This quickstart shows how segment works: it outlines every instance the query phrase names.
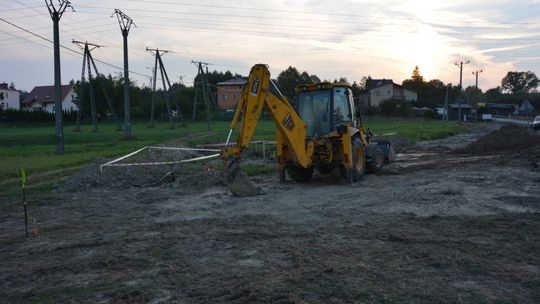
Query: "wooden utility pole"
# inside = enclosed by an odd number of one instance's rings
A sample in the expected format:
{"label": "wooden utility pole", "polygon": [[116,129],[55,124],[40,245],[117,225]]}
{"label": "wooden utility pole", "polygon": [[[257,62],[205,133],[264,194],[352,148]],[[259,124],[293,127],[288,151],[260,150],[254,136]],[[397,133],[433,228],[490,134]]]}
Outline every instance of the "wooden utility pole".
{"label": "wooden utility pole", "polygon": [[54,5],[52,0],[46,1],[45,2],[53,22],[54,50],[54,81],[55,109],[54,107],[55,115],[55,133],[56,145],[55,154],[59,155],[63,154],[64,150],[63,123],[62,95],[61,92],[61,77],[60,54],[59,29],[59,22],[63,14],[68,7],[73,8],[68,0],[58,0],[59,4],[58,8]]}
{"label": "wooden utility pole", "polygon": [[119,24],[123,38],[124,69],[124,137],[128,138],[132,137],[131,121],[130,114],[130,103],[129,90],[130,82],[129,78],[128,55],[128,37],[129,31],[132,25],[136,26],[131,18],[126,15],[121,11],[119,9],[115,9],[113,15],[116,14]]}
{"label": "wooden utility pole", "polygon": [[479,95],[478,80],[479,74],[483,72],[483,70],[478,70],[474,72],[471,74],[475,75],[476,79],[475,86],[476,87],[475,98],[476,99],[475,101],[477,104],[479,100],[478,95]]}
{"label": "wooden utility pole", "polygon": [[456,61],[455,65],[460,67],[460,82],[459,86],[458,105],[458,121],[460,121],[462,120],[461,113],[461,108],[462,90],[462,79],[463,65],[465,64],[469,64],[470,62],[468,59],[466,62],[460,61],[462,62],[458,63]]}

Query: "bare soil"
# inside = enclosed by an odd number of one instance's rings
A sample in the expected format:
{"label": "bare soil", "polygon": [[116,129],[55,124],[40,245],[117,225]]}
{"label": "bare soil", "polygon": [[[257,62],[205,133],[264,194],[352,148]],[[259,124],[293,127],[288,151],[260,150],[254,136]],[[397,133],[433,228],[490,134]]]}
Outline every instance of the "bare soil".
{"label": "bare soil", "polygon": [[[404,147],[395,162],[376,175],[365,175],[362,181],[350,185],[341,181],[338,174],[316,175],[310,183],[299,184],[289,181],[280,185],[276,174],[251,177],[267,193],[263,195],[240,198],[231,195],[217,172],[218,161],[157,169],[140,167],[125,169],[115,168],[100,174],[98,161],[68,179],[53,193],[43,196],[29,195],[29,212],[34,236],[25,240],[21,202],[1,202],[0,225],[0,302],[5,303],[427,303],[540,303],[540,147],[537,135],[520,128],[490,125],[459,136]],[[252,164],[268,166],[272,163],[252,160]],[[163,158],[146,154],[142,160]],[[520,143],[508,144],[518,137]],[[502,149],[497,143],[506,143]]]}

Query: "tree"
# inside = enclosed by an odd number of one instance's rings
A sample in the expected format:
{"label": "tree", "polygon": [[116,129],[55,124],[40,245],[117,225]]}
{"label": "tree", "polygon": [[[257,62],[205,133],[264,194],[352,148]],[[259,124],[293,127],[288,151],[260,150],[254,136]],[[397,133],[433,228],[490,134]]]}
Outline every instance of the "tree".
{"label": "tree", "polygon": [[393,115],[396,116],[408,116],[410,112],[411,108],[410,103],[406,101],[396,100],[384,100],[379,106],[381,113],[388,118]]}
{"label": "tree", "polygon": [[338,79],[334,79],[333,83],[336,84],[348,84],[348,81],[346,77],[341,77]]}
{"label": "tree", "polygon": [[294,98],[295,92],[295,87],[302,84],[310,84],[320,82],[319,78],[315,75],[311,75],[305,71],[301,73],[294,67],[290,66],[285,70],[278,75],[277,82],[281,92],[288,98],[291,100]]}
{"label": "tree", "polygon": [[492,102],[499,99],[502,95],[502,91],[501,87],[497,86],[497,87],[489,89],[485,92],[484,96],[486,101],[491,102]]}
{"label": "tree", "polygon": [[424,89],[426,84],[422,76],[418,67],[419,66],[415,66],[410,79],[407,79],[402,82],[402,86],[418,93],[419,99],[421,99],[420,96],[423,95],[422,92]]}
{"label": "tree", "polygon": [[404,88],[411,90],[417,93],[418,97],[417,101],[415,102],[415,106],[422,107],[427,107],[434,108],[444,103],[446,87],[444,83],[438,79],[434,79],[426,81],[421,74],[417,65],[413,71],[411,78],[403,81],[402,84]]}
{"label": "tree", "polygon": [[501,88],[506,91],[516,94],[521,93],[528,93],[536,89],[539,83],[539,79],[537,77],[534,72],[528,71],[527,72],[509,71],[506,76],[502,79],[501,84]]}
{"label": "tree", "polygon": [[481,89],[480,89],[475,86],[468,86],[464,91],[464,96],[470,103],[475,104],[483,101],[484,97]]}
{"label": "tree", "polygon": [[363,76],[358,84],[359,89],[363,90],[367,89],[371,89],[367,87],[368,82],[372,80],[372,77],[368,75],[367,77],[365,76]]}
{"label": "tree", "polygon": [[415,67],[412,74],[411,79],[417,82],[421,82],[420,83],[424,81],[423,76],[421,74],[418,66],[415,66]]}

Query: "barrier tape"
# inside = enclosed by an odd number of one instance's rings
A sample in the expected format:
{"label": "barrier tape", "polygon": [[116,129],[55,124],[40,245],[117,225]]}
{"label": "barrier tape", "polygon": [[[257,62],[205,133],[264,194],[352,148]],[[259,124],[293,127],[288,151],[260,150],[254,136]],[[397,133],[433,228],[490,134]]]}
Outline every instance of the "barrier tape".
{"label": "barrier tape", "polygon": [[[219,157],[220,153],[184,160],[175,161],[159,162],[132,163],[122,164],[117,163],[143,151],[147,149],[175,150],[184,151],[190,151],[213,152],[221,152],[221,149],[196,148],[176,147],[154,146],[145,146],[145,147],[125,155],[101,165],[100,166],[100,173],[102,173],[104,167],[115,167],[138,166],[168,165],[176,164],[185,163],[214,158]],[[258,143],[267,144],[275,144],[275,141],[255,141],[251,144],[260,144]],[[214,144],[212,145],[204,145],[207,146],[224,146],[224,144]]]}
{"label": "barrier tape", "polygon": [[107,166],[108,167],[117,167],[136,166],[140,166],[161,165],[168,165],[184,163],[192,162],[200,160],[215,158],[220,156],[219,152],[218,154],[214,154],[190,159],[177,161],[159,162],[134,163],[120,164],[114,163],[103,165],[101,166],[103,167]]}

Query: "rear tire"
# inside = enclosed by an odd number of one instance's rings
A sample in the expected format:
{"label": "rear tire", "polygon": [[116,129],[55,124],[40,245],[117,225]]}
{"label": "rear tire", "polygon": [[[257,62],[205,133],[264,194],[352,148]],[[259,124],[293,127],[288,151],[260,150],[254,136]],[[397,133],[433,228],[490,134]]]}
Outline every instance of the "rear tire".
{"label": "rear tire", "polygon": [[351,183],[358,181],[362,178],[365,170],[366,160],[365,151],[359,138],[354,136],[351,140],[352,142],[352,158],[353,162],[351,170],[346,170],[345,175],[346,180]]}
{"label": "rear tire", "polygon": [[303,183],[308,182],[311,178],[314,170],[313,166],[309,168],[304,168],[294,165],[288,165],[287,167],[287,171],[290,177],[295,181],[299,183]]}

